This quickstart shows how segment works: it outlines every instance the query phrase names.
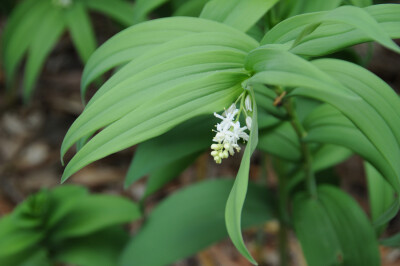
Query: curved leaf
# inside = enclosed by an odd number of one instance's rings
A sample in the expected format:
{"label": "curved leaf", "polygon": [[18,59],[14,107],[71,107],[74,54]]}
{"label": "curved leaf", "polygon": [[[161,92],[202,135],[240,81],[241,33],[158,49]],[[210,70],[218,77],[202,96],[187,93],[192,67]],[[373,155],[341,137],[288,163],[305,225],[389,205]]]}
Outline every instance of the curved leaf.
{"label": "curved leaf", "polygon": [[125,186],[129,186],[143,176],[161,167],[192,154],[197,153],[204,150],[210,146],[210,142],[212,138],[212,129],[216,123],[215,120],[208,117],[202,117],[200,118],[196,118],[178,126],[165,134],[140,144],[135,152],[134,157],[126,175]]}
{"label": "curved leaf", "polygon": [[[370,208],[372,221],[375,223],[391,206],[394,201],[395,201],[394,192],[392,188],[385,180],[381,174],[371,165],[365,162],[365,170],[367,179]],[[386,224],[377,227],[376,230],[378,236],[382,233],[386,226]]]}
{"label": "curved leaf", "polygon": [[373,1],[371,0],[348,0],[352,5],[360,7],[365,7],[369,6],[373,4]]}
{"label": "curved leaf", "polygon": [[[292,87],[300,87],[291,92],[291,96],[300,96],[307,97],[329,103],[336,108],[352,121],[359,129],[371,142],[381,155],[387,162],[390,168],[386,172],[391,174],[385,176],[396,190],[400,190],[399,180],[400,174],[400,168],[397,162],[400,160],[400,153],[396,137],[396,133],[377,110],[382,110],[380,105],[365,100],[368,96],[366,91],[362,91],[357,88],[351,86],[346,79],[340,79],[340,82],[319,69],[314,65],[294,55],[279,48],[269,47],[263,47],[251,52],[246,63],[248,69],[258,72],[253,77],[248,80],[248,84],[259,83]],[[359,72],[353,68],[352,69],[354,73]],[[374,121],[373,125],[370,121]]]}
{"label": "curved leaf", "polygon": [[119,197],[108,195],[93,195],[89,197],[83,197],[76,201],[68,202],[62,207],[68,210],[67,215],[52,228],[52,232],[50,235],[51,241],[57,242],[61,239],[87,235],[95,232],[110,226],[130,222],[136,219],[140,218],[141,214],[138,206],[126,199]]}
{"label": "curved leaf", "polygon": [[25,101],[29,100],[31,96],[34,85],[38,77],[40,71],[43,65],[46,58],[50,53],[53,47],[63,32],[65,27],[65,23],[62,18],[62,10],[58,9],[52,9],[47,11],[46,15],[42,17],[40,22],[36,26],[36,32],[33,37],[31,45],[28,49],[28,55],[26,65],[24,81],[24,92],[23,96]]}
{"label": "curved leaf", "polygon": [[110,0],[84,0],[84,4],[91,9],[105,14],[111,17],[122,24],[122,25],[129,26],[133,24],[133,8],[132,4],[126,1],[118,0],[108,1]]}
{"label": "curved leaf", "polygon": [[141,22],[142,22],[147,19],[146,17],[148,14],[150,12],[163,4],[169,0],[136,0],[135,2],[133,16],[132,15],[134,24]]}
{"label": "curved leaf", "polygon": [[247,260],[256,265],[257,263],[247,249],[244,243],[241,231],[241,223],[242,211],[246,196],[248,187],[248,183],[250,166],[250,159],[257,145],[258,139],[257,110],[257,106],[254,95],[253,89],[250,90],[253,100],[253,111],[252,124],[248,143],[247,143],[236,178],[226,204],[225,215],[225,220],[228,233],[233,243],[237,249]]}
{"label": "curved leaf", "polygon": [[[318,199],[307,197],[304,194],[300,195],[295,199],[293,208],[294,224],[296,234],[299,239],[309,266],[330,265],[380,265],[380,261],[377,241],[372,227],[364,213],[355,201],[339,189],[329,186],[321,186],[318,190]],[[323,235],[323,241],[320,240]]]}
{"label": "curved leaf", "polygon": [[[16,9],[15,14],[18,20],[24,11],[24,23],[11,23],[5,30],[7,35],[3,41],[3,57],[6,77],[8,86],[11,86],[14,79],[16,69],[34,38],[36,34],[35,33],[37,26],[46,13],[50,11],[52,7],[50,2],[44,1],[36,1],[35,4],[29,5],[29,4],[21,6],[21,10]],[[10,21],[15,21],[12,17]]]}
{"label": "curved leaf", "polygon": [[286,160],[295,162],[299,162],[301,159],[300,143],[296,134],[289,122],[286,122],[281,124],[275,128],[264,133],[260,133],[259,142],[257,148],[258,148],[265,152],[279,157]]}
{"label": "curved leaf", "polygon": [[170,181],[177,177],[188,167],[201,155],[198,153],[194,153],[174,161],[164,166],[157,169],[153,170],[151,174],[148,178],[146,185],[146,189],[143,198],[145,198],[157,191]]}
{"label": "curved leaf", "polygon": [[278,0],[210,0],[204,7],[203,11],[201,12],[200,17],[203,18],[218,21],[231,26],[245,32],[251,28],[269,9],[273,7]]}
{"label": "curved leaf", "polygon": [[185,16],[198,17],[200,14],[204,6],[209,0],[193,0],[189,1],[185,1],[180,5],[175,8],[175,10],[173,14],[173,16]]}
{"label": "curved leaf", "polygon": [[[218,180],[208,180],[180,190],[160,203],[150,214],[141,231],[133,237],[123,253],[119,265],[132,265],[132,261],[138,265],[155,266],[167,265],[175,261],[191,255],[227,237],[223,215],[226,199],[233,184],[232,180],[222,179]],[[250,183],[249,188],[249,194],[243,212],[243,228],[262,224],[273,217],[273,205],[266,194],[265,189]]]}
{"label": "curved leaf", "polygon": [[86,62],[89,58],[96,48],[96,40],[91,22],[86,9],[83,3],[77,2],[66,10],[65,14],[67,26],[75,46],[83,63]]}
{"label": "curved leaf", "polygon": [[248,76],[243,69],[243,63],[246,52],[253,48],[255,43],[252,39],[236,30],[236,34],[199,33],[183,37],[167,43],[131,62],[113,76],[96,94],[80,116],[71,127],[64,140],[61,151],[63,155],[69,147],[81,138],[105,126],[108,126],[88,142],[71,161],[65,170],[63,180],[87,164],[110,154],[161,134],[183,121],[202,114],[209,114],[228,106],[240,94],[241,88],[240,83]]}
{"label": "curved leaf", "polygon": [[84,96],[88,85],[104,73],[112,68],[126,63],[131,61],[161,44],[186,35],[201,32],[216,32],[237,34],[237,31],[225,25],[207,20],[196,18],[173,17],[169,18],[159,19],[146,22],[133,26],[117,34],[96,50],[86,65],[82,76],[81,87],[82,96]]}
{"label": "curved leaf", "polygon": [[275,43],[280,43],[292,46],[299,35],[309,27],[314,25],[314,31],[309,32],[309,35],[304,37],[301,41],[297,41],[295,46],[291,48],[292,53],[308,56],[321,56],[355,44],[370,41],[376,41],[388,48],[399,53],[400,49],[389,37],[396,38],[400,37],[400,19],[398,15],[400,10],[400,5],[378,5],[365,8],[365,9],[349,6],[340,7],[334,10],[300,15],[288,19],[282,22],[269,31],[264,37],[260,44]]}
{"label": "curved leaf", "polygon": [[120,254],[129,239],[128,233],[119,227],[111,227],[84,237],[69,239],[54,247],[55,251],[53,256],[55,261],[76,265],[95,266],[104,266],[117,265]]}
{"label": "curved leaf", "polygon": [[342,0],[319,1],[299,0],[281,0],[279,3],[279,7],[278,11],[280,14],[280,18],[286,18],[301,14],[313,12],[329,10],[333,9],[337,7],[341,4]]}

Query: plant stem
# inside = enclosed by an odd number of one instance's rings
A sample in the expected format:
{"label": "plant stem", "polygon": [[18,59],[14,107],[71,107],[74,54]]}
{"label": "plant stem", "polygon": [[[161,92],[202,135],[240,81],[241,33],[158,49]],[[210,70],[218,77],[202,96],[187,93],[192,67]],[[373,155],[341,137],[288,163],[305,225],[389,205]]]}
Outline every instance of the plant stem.
{"label": "plant stem", "polygon": [[288,235],[288,225],[290,221],[288,211],[288,195],[286,192],[287,181],[287,177],[284,170],[283,170],[279,159],[276,162],[276,168],[278,176],[279,183],[278,184],[279,210],[279,224],[280,222],[278,238],[279,236],[279,243],[280,265],[283,266],[287,266],[289,263],[289,258]]}
{"label": "plant stem", "polygon": [[[290,120],[290,122],[298,137],[303,158],[303,167],[305,174],[305,178],[307,189],[309,193],[312,197],[317,197],[316,181],[315,180],[314,173],[312,167],[312,155],[310,149],[308,145],[304,140],[307,135],[306,131],[300,122],[298,118],[297,114],[294,109],[293,100],[290,98],[286,98],[283,105],[287,112]],[[279,94],[283,93],[283,89],[278,86],[277,91]]]}
{"label": "plant stem", "polygon": [[288,232],[287,228],[285,224],[281,222],[280,224],[279,231],[279,247],[280,261],[280,265],[283,266],[287,266],[289,262],[288,236]]}

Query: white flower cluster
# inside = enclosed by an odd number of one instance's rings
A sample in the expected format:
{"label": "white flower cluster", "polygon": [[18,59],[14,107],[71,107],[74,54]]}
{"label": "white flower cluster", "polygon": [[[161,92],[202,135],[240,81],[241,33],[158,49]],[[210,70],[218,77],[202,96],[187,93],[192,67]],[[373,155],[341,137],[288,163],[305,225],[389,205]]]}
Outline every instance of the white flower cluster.
{"label": "white flower cluster", "polygon": [[72,3],[73,0],[53,0],[53,2],[54,4],[64,8],[69,7]]}
{"label": "white flower cluster", "polygon": [[[246,111],[252,112],[251,99],[248,94],[244,102],[245,107],[242,106],[243,101],[241,101],[240,109],[236,109],[236,103],[234,103],[221,115],[214,113],[216,117],[222,120],[221,122],[216,125],[216,134],[213,140],[217,144],[213,143],[210,148],[214,150],[211,153],[216,163],[220,164],[222,160],[229,157],[229,155],[234,156],[235,150],[238,152],[240,151],[240,147],[237,142],[241,139],[248,142],[249,136],[245,131],[247,129],[251,129],[252,120]],[[248,126],[241,127],[239,120],[241,110],[244,110],[246,117],[246,125]],[[237,101],[244,96],[242,94]]]}

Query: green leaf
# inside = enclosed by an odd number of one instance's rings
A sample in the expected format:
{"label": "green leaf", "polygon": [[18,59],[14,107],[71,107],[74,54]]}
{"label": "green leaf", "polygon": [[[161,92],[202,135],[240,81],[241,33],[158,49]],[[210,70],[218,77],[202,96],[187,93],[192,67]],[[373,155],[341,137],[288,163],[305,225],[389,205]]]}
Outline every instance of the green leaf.
{"label": "green leaf", "polygon": [[175,9],[173,16],[183,16],[198,17],[200,14],[204,6],[208,1],[209,0],[193,0],[189,1],[186,1],[181,4],[177,7]]}
{"label": "green leaf", "polygon": [[49,215],[46,218],[46,227],[51,228],[57,224],[68,216],[72,205],[79,205],[79,201],[84,197],[88,197],[89,193],[87,189],[83,187],[72,185],[64,185],[52,189],[49,194],[49,202],[48,211]]}
{"label": "green leaf", "polygon": [[[227,237],[223,215],[226,199],[233,184],[232,180],[221,179],[217,180],[208,180],[180,190],[159,204],[150,214],[142,229],[133,237],[123,253],[119,265],[132,265],[132,261],[138,265],[154,266],[170,264],[178,260],[189,256]],[[261,224],[273,217],[273,207],[264,188],[250,183],[248,197],[243,212],[243,218],[242,229]]]}
{"label": "green leaf", "polygon": [[254,48],[255,41],[236,30],[235,34],[221,33],[201,33],[185,36],[164,44],[128,64],[114,75],[96,94],[80,116],[71,127],[64,140],[61,151],[62,155],[79,139],[105,126],[107,127],[86,143],[71,161],[65,170],[63,182],[73,173],[89,163],[113,153],[164,133],[173,127],[193,117],[218,111],[232,103],[242,90],[240,83],[248,76],[243,69],[244,57],[248,51]]}
{"label": "green leaf", "polygon": [[[21,257],[26,258],[21,264],[18,264],[20,266],[51,266],[53,265],[49,257],[48,253],[45,248],[41,248],[36,250],[31,253],[23,254],[17,254],[16,258],[17,257]],[[7,265],[11,265],[10,261]],[[17,263],[16,263],[12,265],[16,265]]]}
{"label": "green leaf", "polygon": [[135,154],[126,176],[125,186],[129,186],[143,176],[169,164],[175,161],[183,158],[194,153],[197,153],[209,147],[212,139],[212,130],[216,124],[214,119],[207,116],[205,117],[195,118],[180,125],[163,135],[140,144],[135,152]]}
{"label": "green leaf", "polygon": [[342,0],[319,1],[299,0],[281,0],[279,3],[278,13],[279,12],[281,18],[285,18],[294,16],[300,14],[308,13],[313,12],[329,10],[333,9],[337,7],[341,4]]}
{"label": "green leaf", "polygon": [[[363,84],[361,80],[365,79],[366,72],[361,71],[353,64],[344,62],[335,64],[338,67],[346,66],[350,71],[351,75],[355,75],[360,76],[361,87],[354,87],[354,79],[349,76],[345,78],[339,77],[340,83],[336,78],[336,74],[326,70],[331,76],[319,69],[318,67],[323,68],[325,61],[330,63],[341,62],[338,60],[321,60],[317,61],[312,64],[290,53],[283,50],[281,46],[262,47],[250,53],[246,65],[248,69],[257,72],[254,76],[247,81],[248,84],[260,83],[270,85],[277,85],[289,87],[299,87],[291,92],[291,96],[299,96],[311,98],[328,103],[333,106],[345,115],[362,133],[378,151],[380,155],[374,155],[382,159],[376,158],[377,161],[386,160],[386,166],[385,177],[398,192],[400,189],[399,181],[400,173],[400,168],[397,162],[400,160],[400,151],[398,144],[398,135],[392,124],[387,122],[386,115],[390,114],[397,115],[391,106],[386,107],[369,100],[371,91],[381,89],[385,90],[384,95],[392,93],[381,86],[377,88],[373,85],[365,91],[362,88],[367,87],[367,84]],[[379,100],[385,102],[390,106],[392,101],[388,101],[385,96],[380,96]],[[367,78],[371,79],[371,73]],[[398,100],[397,95],[394,101]]]}
{"label": "green leaf", "polygon": [[133,25],[133,8],[132,4],[126,1],[118,0],[108,1],[110,0],[84,0],[84,4],[91,9],[95,10],[104,14],[111,17],[123,25],[128,26]]}
{"label": "green leaf", "polygon": [[69,238],[86,235],[96,232],[110,226],[130,222],[136,219],[140,218],[141,214],[138,206],[130,201],[124,198],[108,195],[93,195],[89,197],[81,197],[78,201],[66,202],[64,208],[69,208],[68,214],[52,228],[51,241],[55,242],[65,238]]}
{"label": "green leaf", "polygon": [[127,233],[119,227],[111,227],[106,229],[89,235],[84,237],[74,238],[64,241],[56,247],[53,255],[55,261],[74,265],[95,266],[104,266],[117,265],[118,260],[121,253],[129,238]]}
{"label": "green leaf", "polygon": [[189,166],[199,157],[200,153],[195,153],[182,158],[181,158],[168,164],[153,171],[149,177],[146,185],[146,189],[143,198],[145,198],[157,191],[170,181],[179,176],[179,174],[185,170]]}
{"label": "green leaf", "polygon": [[[10,25],[6,27],[2,50],[6,78],[8,87],[13,83],[15,76],[15,72],[19,64],[36,34],[35,33],[38,25],[47,12],[51,10],[50,2],[44,1],[35,1],[34,4],[29,2],[25,5],[21,5],[21,11],[17,8],[15,12],[15,19],[12,14],[10,20]],[[24,23],[19,23],[23,16]]]}
{"label": "green leaf", "polygon": [[74,45],[77,50],[82,62],[87,62],[91,54],[95,51],[96,47],[96,40],[92,25],[86,9],[83,3],[77,2],[66,10],[65,14],[67,26],[69,30]]}
{"label": "green leaf", "polygon": [[201,12],[200,17],[203,18],[218,21],[231,26],[245,32],[251,28],[267,11],[273,7],[278,0],[210,0],[204,7],[203,11]]}
{"label": "green leaf", "polygon": [[361,156],[372,164],[385,176],[389,176],[393,175],[393,172],[385,159],[380,156],[378,151],[373,145],[354,125],[354,124],[337,110],[331,106],[325,104],[318,108],[307,117],[304,122],[304,125],[308,133],[305,141],[309,142],[330,143],[346,147]]}
{"label": "green leaf", "polygon": [[294,224],[296,235],[299,239],[309,266],[330,265],[380,265],[380,261],[378,249],[378,244],[372,227],[364,213],[355,201],[342,191],[334,187],[328,186],[322,186],[318,188],[318,199],[311,198],[303,194],[294,199],[293,212]]}
{"label": "green leaf", "polygon": [[[122,65],[135,59],[164,43],[190,34],[204,32],[213,32],[238,34],[237,31],[225,25],[211,21],[195,18],[172,17],[172,18],[159,19],[146,22],[133,26],[117,34],[97,49],[86,64],[83,74],[81,84],[81,90],[82,96],[84,96],[88,85],[107,71],[114,67]],[[147,60],[153,64],[157,63],[158,57],[152,59],[150,56]],[[258,44],[254,41],[254,48]]]}
{"label": "green leaf", "polygon": [[388,238],[381,240],[380,243],[381,244],[385,246],[392,247],[396,247],[394,248],[400,247],[400,233],[397,233],[397,234]]}
{"label": "green leaf", "polygon": [[[325,170],[334,166],[344,161],[350,157],[353,153],[350,149],[344,148],[340,146],[328,144],[323,144],[325,145],[321,145],[314,150],[312,150],[312,159],[313,157],[312,170],[316,173]],[[292,175],[285,189],[288,194],[302,181],[303,181],[305,177],[303,168],[297,167],[296,171],[293,175],[293,169],[289,170],[292,172],[287,173]],[[343,138],[347,138],[347,135],[339,135]],[[323,140],[319,142],[325,143]],[[309,139],[305,139],[306,142]],[[326,143],[330,143],[327,140]],[[356,141],[352,140],[350,137],[351,141]]]}
{"label": "green leaf", "polygon": [[365,7],[369,6],[373,4],[373,1],[371,0],[348,0],[346,1],[355,6],[361,7]]}
{"label": "green leaf", "polygon": [[247,249],[244,243],[241,231],[241,223],[242,211],[246,196],[248,184],[250,165],[250,159],[257,145],[258,140],[257,109],[253,88],[250,92],[253,99],[253,110],[252,125],[249,140],[246,146],[238,172],[233,186],[228,198],[225,211],[225,220],[228,233],[233,243],[237,249],[247,260],[256,265],[257,263]]}
{"label": "green leaf", "polygon": [[261,150],[265,152],[279,157],[286,160],[294,162],[299,162],[301,159],[300,142],[299,144],[298,138],[293,128],[289,122],[284,122],[279,125],[271,130],[268,130],[264,133],[260,133],[259,142],[257,147]]}
{"label": "green leaf", "polygon": [[135,1],[133,17],[134,24],[147,20],[147,16],[150,12],[163,4],[169,0],[137,0]]}
{"label": "green leaf", "polygon": [[[367,179],[370,208],[372,221],[374,222],[384,214],[391,206],[395,199],[394,196],[394,192],[392,188],[378,171],[371,165],[365,162],[365,170]],[[382,233],[386,226],[385,224],[376,228],[376,231],[378,236]]]}
{"label": "green leaf", "polygon": [[10,215],[3,217],[0,221],[0,262],[5,265],[10,265],[11,261],[17,261],[22,262],[25,258],[18,257],[18,254],[31,254],[32,248],[40,242],[44,238],[44,233],[39,231],[33,230],[24,230],[16,226],[14,217]]}
{"label": "green leaf", "polygon": [[375,41],[394,51],[399,52],[399,48],[390,38],[400,37],[400,19],[398,15],[400,9],[400,5],[380,5],[368,7],[364,9],[350,6],[346,6],[340,7],[334,10],[300,15],[287,19],[276,26],[266,34],[260,44],[275,43],[280,43],[292,46],[295,41],[305,28],[315,25],[322,24],[308,36],[303,37],[296,47],[292,47],[291,51],[297,54],[307,56],[320,56],[331,53],[345,47],[364,42]]}
{"label": "green leaf", "polygon": [[24,90],[23,96],[26,103],[31,97],[33,88],[46,58],[49,54],[63,32],[66,24],[62,18],[62,10],[58,9],[52,9],[47,11],[46,15],[41,18],[40,23],[36,23],[36,30],[35,34],[29,33],[34,35],[29,47],[25,71],[24,84],[23,86]]}

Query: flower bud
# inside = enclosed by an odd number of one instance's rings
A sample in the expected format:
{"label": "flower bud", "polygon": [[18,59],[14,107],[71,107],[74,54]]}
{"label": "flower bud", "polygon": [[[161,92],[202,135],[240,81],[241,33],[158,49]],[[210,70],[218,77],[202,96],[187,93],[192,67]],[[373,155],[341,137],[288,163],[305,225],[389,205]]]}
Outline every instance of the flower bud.
{"label": "flower bud", "polygon": [[245,101],[245,107],[247,111],[252,111],[252,106],[251,99],[250,95],[247,95]]}

